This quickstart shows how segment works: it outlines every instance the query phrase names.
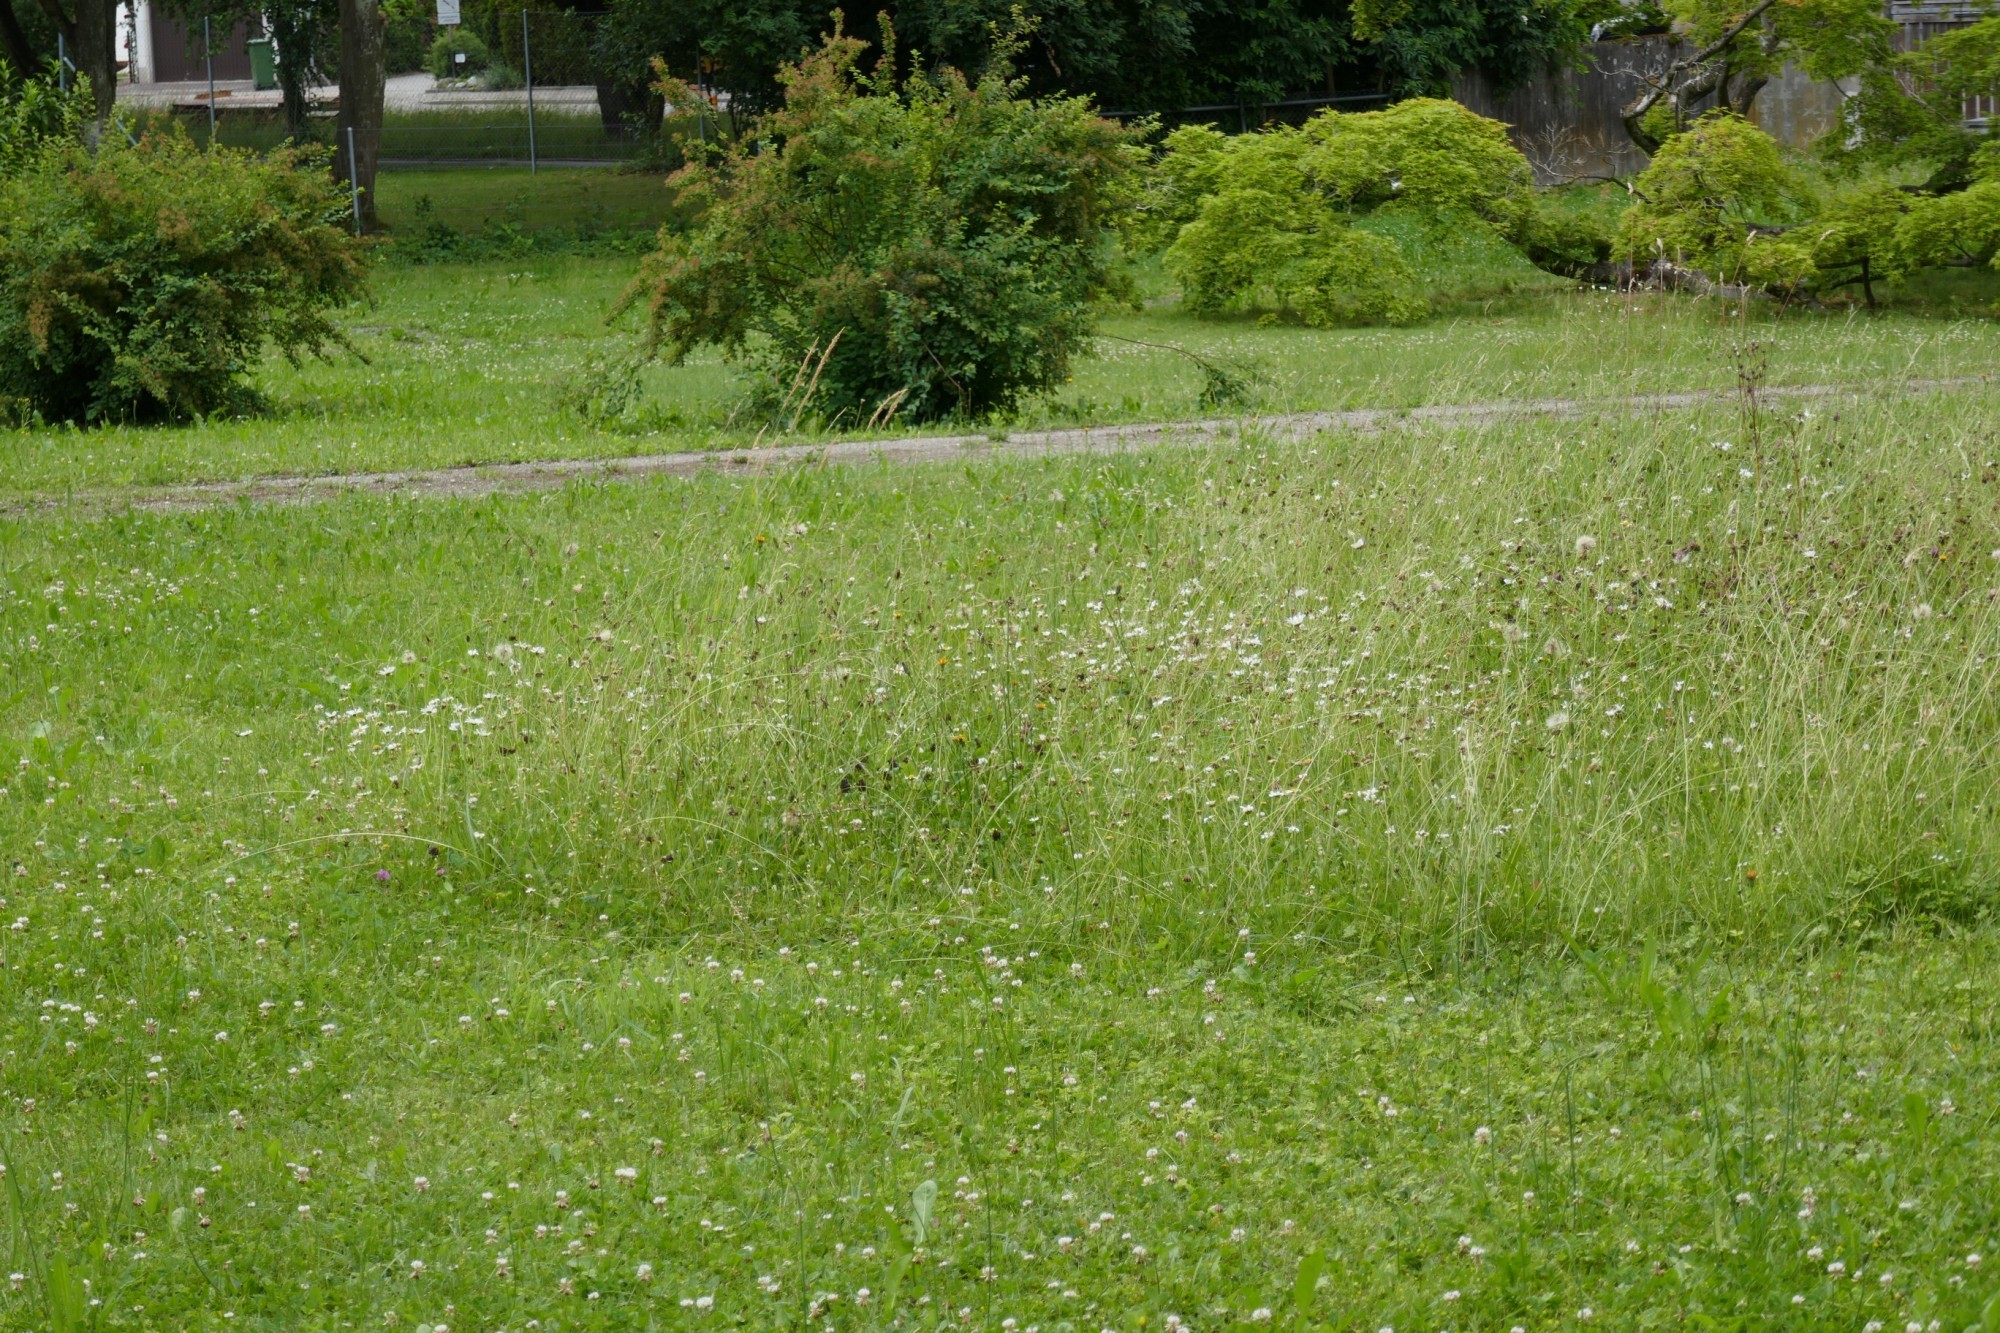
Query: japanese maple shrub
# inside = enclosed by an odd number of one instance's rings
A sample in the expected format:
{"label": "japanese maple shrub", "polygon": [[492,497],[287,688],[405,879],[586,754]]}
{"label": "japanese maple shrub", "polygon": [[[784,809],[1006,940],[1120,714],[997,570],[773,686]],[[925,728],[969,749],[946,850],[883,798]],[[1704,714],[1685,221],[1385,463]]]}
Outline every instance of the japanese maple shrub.
{"label": "japanese maple shrub", "polygon": [[1584,232],[1584,225],[1539,207],[1528,162],[1506,137],[1505,127],[1450,101],[1419,98],[1374,113],[1322,112],[1304,125],[1230,137],[1204,127],[1185,127],[1168,135],[1135,233],[1163,247],[1166,270],[1180,282],[1189,310],[1204,315],[1261,307],[1290,313],[1310,325],[1400,322],[1422,317],[1430,307],[1414,268],[1394,238],[1361,224],[1371,215],[1402,215],[1435,232],[1484,232],[1548,266],[1582,268],[1602,258],[1609,241]]}
{"label": "japanese maple shrub", "polygon": [[648,303],[654,344],[672,361],[703,344],[719,346],[756,367],[768,395],[806,405],[824,421],[848,423],[988,414],[1059,385],[1094,327],[1094,301],[1112,286],[1112,234],[1128,208],[1142,157],[1137,134],[1098,116],[1079,98],[1028,99],[1000,52],[993,72],[973,82],[950,68],[897,80],[891,53],[870,74],[856,67],[864,43],[838,33],[782,74],[783,103],[728,149],[677,171],[670,183],[700,220],[683,234],[667,229],[626,297]]}

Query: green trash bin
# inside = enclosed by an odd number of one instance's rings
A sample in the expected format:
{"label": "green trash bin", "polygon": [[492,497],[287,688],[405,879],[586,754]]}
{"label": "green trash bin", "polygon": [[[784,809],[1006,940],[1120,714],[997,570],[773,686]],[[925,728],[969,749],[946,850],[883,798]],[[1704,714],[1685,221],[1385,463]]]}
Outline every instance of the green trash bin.
{"label": "green trash bin", "polygon": [[268,38],[256,38],[248,41],[247,46],[254,86],[257,90],[269,90],[277,87],[275,50],[273,41]]}

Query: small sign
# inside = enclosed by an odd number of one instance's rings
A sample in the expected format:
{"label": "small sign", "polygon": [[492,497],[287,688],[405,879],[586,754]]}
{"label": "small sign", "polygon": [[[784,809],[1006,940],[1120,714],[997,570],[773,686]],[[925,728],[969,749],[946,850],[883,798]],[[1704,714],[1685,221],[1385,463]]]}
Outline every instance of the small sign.
{"label": "small sign", "polygon": [[459,25],[461,21],[461,7],[460,0],[437,0],[437,23],[441,26]]}

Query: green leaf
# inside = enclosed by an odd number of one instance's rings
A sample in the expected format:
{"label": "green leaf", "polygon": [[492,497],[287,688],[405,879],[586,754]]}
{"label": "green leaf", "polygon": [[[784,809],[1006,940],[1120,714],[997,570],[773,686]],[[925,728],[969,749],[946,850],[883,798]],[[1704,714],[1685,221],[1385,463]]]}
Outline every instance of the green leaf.
{"label": "green leaf", "polygon": [[1315,1248],[1301,1259],[1292,1296],[1293,1311],[1296,1320],[1303,1322],[1310,1308],[1319,1280],[1326,1268],[1326,1256],[1323,1248]]}
{"label": "green leaf", "polygon": [[913,1221],[915,1226],[914,1244],[921,1245],[925,1242],[931,1224],[938,1188],[936,1180],[926,1180],[916,1187],[912,1196]]}

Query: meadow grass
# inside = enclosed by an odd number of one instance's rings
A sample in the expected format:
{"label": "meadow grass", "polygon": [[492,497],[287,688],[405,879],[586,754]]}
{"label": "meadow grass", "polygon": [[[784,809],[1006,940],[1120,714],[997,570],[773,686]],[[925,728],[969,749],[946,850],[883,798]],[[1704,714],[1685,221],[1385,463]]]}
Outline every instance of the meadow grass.
{"label": "meadow grass", "polygon": [[[750,410],[748,374],[704,350],[682,365],[636,364],[640,319],[604,322],[634,271],[634,258],[554,256],[530,251],[481,264],[391,265],[381,273],[376,301],[345,316],[354,352],[295,368],[274,357],[254,379],[271,406],[266,414],[173,428],[0,430],[0,497],[289,473],[328,473],[571,457],[592,458],[840,435]],[[1059,393],[987,428],[1001,431],[1068,424],[1172,420],[1215,413],[1201,401],[1208,380],[1190,353],[1244,371],[1251,395],[1225,412],[1274,412],[1732,387],[1743,369],[1734,349],[1756,344],[1754,371],[1770,384],[1889,384],[1990,373],[2000,354],[2000,329],[1993,321],[1912,311],[1743,311],[1673,296],[1548,290],[1548,277],[1502,255],[1462,247],[1449,257],[1449,295],[1436,318],[1408,328],[1315,330],[1248,317],[1217,321],[1188,318],[1155,269],[1141,269],[1142,309],[1108,311],[1100,340]],[[383,178],[389,218],[414,221],[419,197],[463,220],[489,216],[502,175],[474,171]],[[606,217],[641,207],[605,174],[563,187],[566,191],[604,181]],[[1927,287],[1929,301],[1986,290],[1982,275],[1959,275],[1957,288]],[[607,417],[603,403],[629,384],[630,399]]]}
{"label": "meadow grass", "polygon": [[975,457],[960,464],[679,480],[467,501],[382,500],[87,521],[55,514],[0,526],[0,846],[7,848],[1,1191],[13,1272],[0,1323],[24,1328],[1521,1328],[1972,1326],[1996,1297],[1995,968],[2000,403],[1973,389],[1529,421],[1093,459]]}

